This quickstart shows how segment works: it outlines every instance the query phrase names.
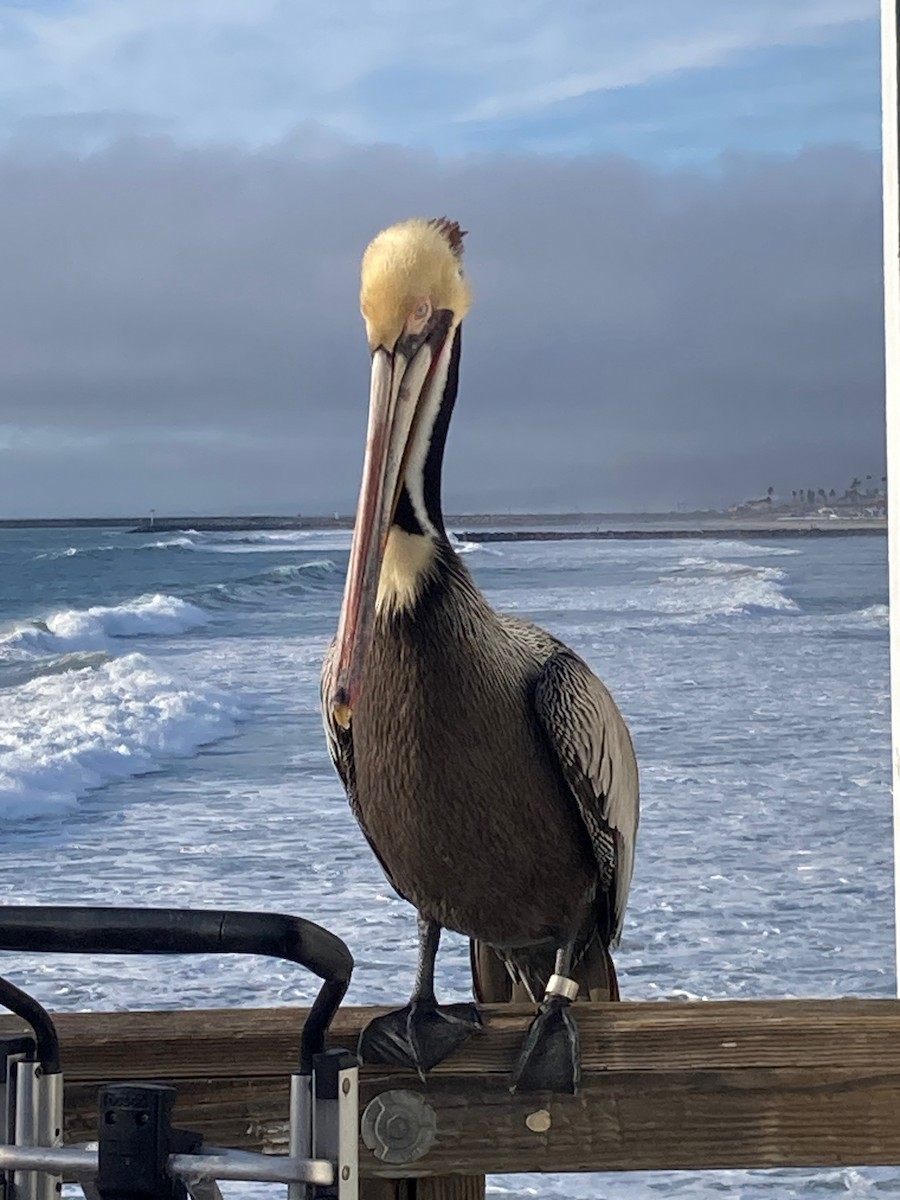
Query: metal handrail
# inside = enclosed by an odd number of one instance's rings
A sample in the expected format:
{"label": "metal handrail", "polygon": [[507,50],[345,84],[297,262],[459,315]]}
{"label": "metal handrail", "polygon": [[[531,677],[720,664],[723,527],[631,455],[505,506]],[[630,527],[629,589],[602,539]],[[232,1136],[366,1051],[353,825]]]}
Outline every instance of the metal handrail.
{"label": "metal handrail", "polygon": [[[334,1166],[331,1161],[237,1151],[210,1147],[202,1154],[173,1154],[168,1157],[167,1170],[171,1176],[189,1181],[208,1179],[281,1183],[307,1183],[330,1186],[334,1181]],[[87,1144],[71,1146],[47,1147],[25,1147],[0,1145],[0,1170],[34,1170],[76,1177],[95,1177],[98,1169],[98,1150]]]}
{"label": "metal handrail", "polygon": [[[354,961],[346,943],[326,929],[301,917],[244,911],[86,906],[0,906],[0,949],[44,953],[198,954],[203,953],[255,954],[282,959],[304,967],[323,980],[302,1031],[300,1042],[300,1072],[306,1075],[311,1069],[313,1055],[324,1050],[325,1034],[349,985]],[[39,1019],[44,1010],[18,989],[13,990],[36,1008],[31,1011]],[[7,1006],[33,1024],[29,1016],[11,1005]],[[0,1004],[7,1003],[0,993]]]}
{"label": "metal handrail", "polygon": [[29,1024],[34,1034],[37,1058],[45,1074],[57,1074],[60,1068],[59,1039],[53,1020],[45,1008],[31,996],[6,979],[0,977],[0,1006],[4,1007]]}

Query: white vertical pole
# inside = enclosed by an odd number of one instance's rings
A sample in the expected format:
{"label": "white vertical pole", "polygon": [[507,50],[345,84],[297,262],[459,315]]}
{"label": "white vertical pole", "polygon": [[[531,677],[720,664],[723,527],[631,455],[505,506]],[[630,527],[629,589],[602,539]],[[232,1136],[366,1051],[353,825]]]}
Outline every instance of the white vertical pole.
{"label": "white vertical pole", "polygon": [[898,33],[900,22],[900,0],[881,0],[882,124],[884,271],[887,459],[890,597],[891,605],[890,639],[892,714],[893,811],[895,886],[895,927],[897,980],[900,991],[900,129],[898,125],[898,106],[900,102],[900,51]]}

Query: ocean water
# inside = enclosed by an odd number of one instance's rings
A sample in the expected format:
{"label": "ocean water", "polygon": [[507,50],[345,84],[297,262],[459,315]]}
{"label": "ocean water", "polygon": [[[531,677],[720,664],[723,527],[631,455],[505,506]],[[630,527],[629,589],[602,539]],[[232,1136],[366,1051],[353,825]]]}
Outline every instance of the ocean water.
{"label": "ocean water", "polygon": [[[332,928],[350,944],[358,963],[349,999],[360,1004],[402,1001],[415,968],[413,911],[390,892],[350,813],[325,751],[317,700],[319,662],[336,623],[350,535],[339,533],[129,535],[119,530],[0,531],[0,893],[4,901],[246,907],[299,913]],[[477,580],[496,605],[544,623],[588,659],[611,687],[632,728],[642,772],[643,813],[633,890],[618,964],[624,996],[637,999],[886,996],[895,994],[889,765],[886,543],[875,536],[849,539],[519,543],[461,547]],[[0,970],[56,1009],[285,1004],[311,999],[316,985],[300,971],[251,958],[158,960],[0,955]],[[900,1172],[859,1168],[840,1170],[496,1178],[490,1187],[506,1196],[601,1197],[814,1197],[900,1193]],[[439,988],[447,999],[466,996],[467,954],[463,939],[447,935],[439,962]]]}

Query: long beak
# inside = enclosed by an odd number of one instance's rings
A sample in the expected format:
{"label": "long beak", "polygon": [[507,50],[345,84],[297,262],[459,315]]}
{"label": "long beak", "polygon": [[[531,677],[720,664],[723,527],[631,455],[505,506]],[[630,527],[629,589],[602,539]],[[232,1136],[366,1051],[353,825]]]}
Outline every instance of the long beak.
{"label": "long beak", "polygon": [[392,353],[381,347],[375,351],[372,361],[368,426],[363,473],[335,651],[330,700],[335,721],[343,728],[349,727],[352,710],[360,692],[365,659],[372,636],[378,587],[385,547],[399,495],[405,456],[420,397],[436,350],[426,342],[409,361],[399,350]]}

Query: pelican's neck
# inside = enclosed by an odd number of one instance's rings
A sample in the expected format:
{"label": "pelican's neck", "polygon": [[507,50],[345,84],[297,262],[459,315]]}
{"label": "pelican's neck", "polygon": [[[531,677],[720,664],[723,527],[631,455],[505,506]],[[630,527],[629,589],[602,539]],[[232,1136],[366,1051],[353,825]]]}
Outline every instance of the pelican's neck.
{"label": "pelican's neck", "polygon": [[392,526],[389,532],[378,588],[377,607],[379,612],[392,612],[413,608],[434,566],[440,545],[449,549],[442,510],[441,489],[443,458],[447,432],[457,394],[461,346],[461,326],[457,326],[451,342],[437,364],[432,385],[423,396],[410,441],[400,494]]}

